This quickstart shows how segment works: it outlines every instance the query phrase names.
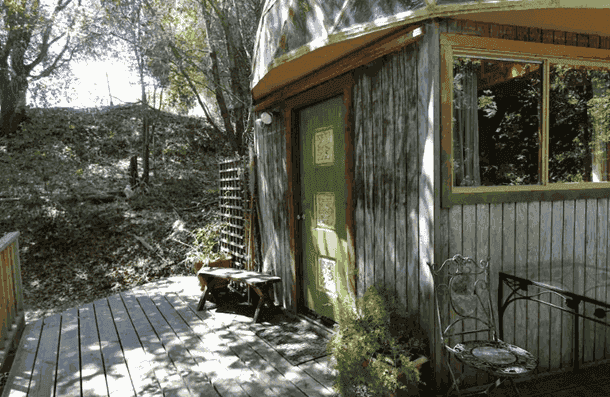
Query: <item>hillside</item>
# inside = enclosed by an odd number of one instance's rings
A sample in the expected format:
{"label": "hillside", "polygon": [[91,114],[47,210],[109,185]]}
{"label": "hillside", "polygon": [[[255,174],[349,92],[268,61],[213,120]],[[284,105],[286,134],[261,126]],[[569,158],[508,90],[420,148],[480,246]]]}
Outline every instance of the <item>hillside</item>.
{"label": "hillside", "polygon": [[199,119],[158,112],[154,116],[154,142],[151,146],[150,186],[134,189],[134,197],[126,198],[124,191],[129,182],[129,158],[140,153],[141,110],[138,104],[103,109],[83,110],[60,108],[29,110],[27,121],[15,136],[0,139],[0,234],[19,230],[23,281],[28,320],[100,298],[158,278],[181,274],[190,274],[193,260],[209,254],[214,248],[215,234],[221,226],[217,214],[218,180],[218,161],[230,155],[228,142]]}

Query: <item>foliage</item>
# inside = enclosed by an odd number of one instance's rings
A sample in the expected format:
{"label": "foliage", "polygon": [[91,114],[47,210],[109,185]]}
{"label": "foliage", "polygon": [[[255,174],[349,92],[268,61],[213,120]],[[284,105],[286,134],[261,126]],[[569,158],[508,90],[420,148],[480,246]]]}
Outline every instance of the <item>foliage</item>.
{"label": "foliage", "polygon": [[191,263],[203,262],[205,263],[215,261],[219,259],[223,259],[225,256],[219,249],[219,244],[220,234],[227,224],[223,222],[216,222],[214,223],[210,223],[203,227],[193,230],[191,234],[193,238],[193,244],[187,255],[187,257]]}
{"label": "foliage", "polygon": [[156,2],[151,2],[149,9],[154,10],[161,25],[167,51],[159,56],[172,64],[169,70],[168,100],[174,105],[180,104],[189,106],[197,102],[206,116],[207,121],[231,140],[234,151],[244,154],[247,142],[252,139],[251,97],[249,88],[250,70],[256,27],[262,11],[262,2],[258,0],[184,0],[177,3],[175,7],[159,7]]}
{"label": "foliage", "polygon": [[[0,137],[0,205],[2,209],[0,232],[19,231],[22,275],[28,320],[107,296],[143,283],[174,275],[193,275],[188,257],[195,232],[218,223],[218,161],[230,153],[228,143],[215,136],[208,125],[196,118],[178,116],[162,112],[157,113],[155,168],[156,175],[147,191],[137,189],[134,198],[126,199],[122,193],[129,180],[128,166],[132,142],[137,142],[141,124],[139,104],[86,111],[69,109],[32,109],[27,112],[28,120],[18,132],[8,137]],[[117,191],[113,199],[101,202],[85,198]]]}
{"label": "foliage", "polygon": [[[35,0],[4,2],[0,3],[0,88],[0,136],[14,133],[25,117],[26,93],[32,83],[59,73],[65,73],[72,59],[93,56],[103,47],[104,40],[91,29],[90,21],[96,18],[87,1],[60,0],[55,2],[43,2]],[[44,90],[42,85],[37,85],[34,94]]]}
{"label": "foliage", "polygon": [[[465,89],[468,79],[477,78],[479,142],[469,144],[478,146],[481,185],[532,185],[542,182],[540,172],[546,168],[541,150],[546,140],[541,136],[542,100],[542,77],[540,65],[524,62],[477,59],[457,56],[454,60],[454,105],[458,110],[465,96]],[[550,65],[548,111],[548,148],[544,151],[548,157],[548,175],[550,183],[607,181],[610,115],[610,73],[607,68],[588,65],[581,66],[558,63]],[[468,144],[463,149],[469,149]]]}
{"label": "foliage", "polygon": [[395,300],[388,291],[379,289],[373,286],[368,289],[362,298],[356,300],[356,310],[349,309],[340,311],[337,329],[328,346],[328,350],[336,361],[337,376],[335,387],[340,394],[346,396],[354,395],[359,390],[375,396],[388,396],[398,390],[417,395],[420,376],[419,371],[411,360],[415,354],[425,354],[426,345],[421,333],[412,321],[398,315],[398,309]]}
{"label": "foliage", "polygon": [[608,126],[610,122],[610,113],[607,108],[610,101],[610,73],[606,70],[590,67],[580,67],[564,65],[551,65],[550,72],[550,128],[551,134],[549,142],[550,151],[549,156],[549,179],[553,182],[591,182],[594,172],[605,181],[602,170],[594,169],[596,165],[603,165],[603,158],[607,158],[607,150],[610,139],[608,132]]}

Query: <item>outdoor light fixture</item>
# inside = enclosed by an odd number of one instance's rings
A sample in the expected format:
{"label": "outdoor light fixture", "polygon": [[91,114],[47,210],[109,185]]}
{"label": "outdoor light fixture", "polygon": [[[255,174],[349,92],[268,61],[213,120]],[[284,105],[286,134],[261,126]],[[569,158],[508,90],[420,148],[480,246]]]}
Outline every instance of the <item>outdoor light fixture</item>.
{"label": "outdoor light fixture", "polygon": [[269,125],[272,123],[272,116],[271,114],[267,112],[263,112],[260,119],[264,124]]}

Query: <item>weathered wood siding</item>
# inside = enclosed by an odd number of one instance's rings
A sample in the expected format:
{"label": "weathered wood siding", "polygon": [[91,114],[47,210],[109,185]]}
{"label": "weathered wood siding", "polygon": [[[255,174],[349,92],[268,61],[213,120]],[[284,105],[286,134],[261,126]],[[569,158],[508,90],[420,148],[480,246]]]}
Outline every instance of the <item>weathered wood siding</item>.
{"label": "weathered wood siding", "polygon": [[[525,278],[549,283],[598,300],[610,301],[609,275],[610,267],[608,230],[610,225],[607,199],[546,202],[487,204],[456,206],[442,210],[441,221],[448,226],[448,233],[442,236],[439,246],[439,256],[446,257],[459,253],[475,257],[478,261],[489,257],[491,261],[492,296],[496,297],[499,271]],[[505,314],[504,339],[527,349],[539,358],[539,372],[548,372],[571,367],[573,350],[573,319],[571,315],[534,302],[518,301],[510,306]],[[610,328],[586,320],[581,321],[580,358],[583,364],[610,357]],[[594,307],[584,305],[585,315],[592,316]],[[556,297],[551,297],[552,303],[559,304],[563,303]]]}
{"label": "weathered wood siding", "polygon": [[427,261],[434,261],[435,205],[438,199],[434,187],[437,182],[434,154],[438,147],[438,53],[438,27],[431,23],[426,25],[424,37],[417,42],[355,71],[353,98],[354,125],[355,207],[354,211],[356,236],[355,249],[357,276],[357,295],[362,296],[371,285],[384,286],[395,293],[404,312],[416,317],[425,332],[433,335],[433,291]]}
{"label": "weathered wood siding", "polygon": [[[570,291],[603,301],[610,301],[609,277],[610,259],[608,252],[609,223],[608,198],[546,202],[463,205],[440,210],[441,235],[437,241],[437,256],[444,259],[459,253],[481,259],[491,258],[491,291],[495,305],[498,287],[498,272],[502,272],[563,287]],[[573,319],[571,315],[534,302],[518,301],[510,306],[505,314],[504,339],[527,349],[537,356],[540,363],[537,372],[549,372],[571,368],[573,349]],[[489,37],[596,48],[610,48],[610,39],[598,36],[540,29],[535,27],[520,27],[450,20],[441,23],[443,31]],[[587,321],[581,321],[580,358],[583,364],[610,357],[610,328]],[[558,297],[544,298],[555,304],[564,304]],[[593,315],[593,308],[589,305],[585,310],[585,315]]]}
{"label": "weathered wood siding", "polygon": [[419,251],[418,238],[419,222],[418,195],[419,189],[417,89],[417,46],[412,45],[399,52],[383,58],[356,71],[354,91],[355,204],[357,287],[357,296],[362,296],[368,287],[375,285],[384,286],[395,292],[404,311],[418,311],[419,302],[418,289],[418,271]]}
{"label": "weathered wood siding", "polygon": [[255,140],[257,157],[258,199],[262,227],[261,234],[262,246],[263,272],[281,277],[283,282],[275,285],[276,300],[284,307],[291,310],[296,310],[296,304],[292,294],[294,278],[291,259],[288,222],[288,203],[286,199],[288,186],[288,181],[286,165],[286,132],[284,115],[280,112],[274,112],[271,125],[256,125]]}

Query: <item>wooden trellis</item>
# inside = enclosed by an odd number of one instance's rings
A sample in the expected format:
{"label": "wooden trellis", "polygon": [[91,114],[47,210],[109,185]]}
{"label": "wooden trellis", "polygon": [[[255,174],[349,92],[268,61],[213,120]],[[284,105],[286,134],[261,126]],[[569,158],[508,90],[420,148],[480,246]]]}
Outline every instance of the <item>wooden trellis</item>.
{"label": "wooden trellis", "polygon": [[219,189],[220,193],[220,211],[223,216],[223,220],[227,225],[223,229],[221,233],[220,243],[221,251],[229,253],[234,257],[233,262],[235,267],[246,268],[248,263],[248,237],[249,233],[248,198],[247,167],[244,166],[244,160],[238,158],[231,160],[220,162],[220,176],[219,181],[220,185]]}

